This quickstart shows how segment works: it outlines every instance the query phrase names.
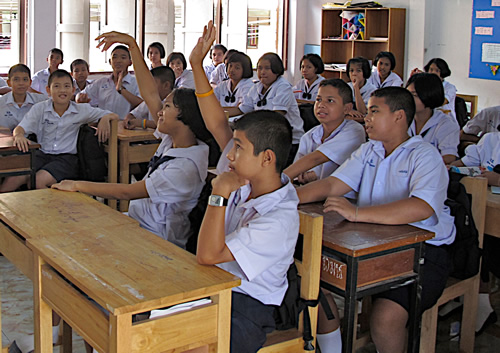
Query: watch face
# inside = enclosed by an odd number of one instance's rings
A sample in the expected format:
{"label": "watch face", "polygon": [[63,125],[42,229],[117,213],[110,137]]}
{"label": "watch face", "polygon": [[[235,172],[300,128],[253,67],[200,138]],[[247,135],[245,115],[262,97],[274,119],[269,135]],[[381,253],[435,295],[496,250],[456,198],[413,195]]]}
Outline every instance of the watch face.
{"label": "watch face", "polygon": [[210,195],[209,201],[209,205],[216,206],[222,206],[223,200],[223,198],[221,196],[217,195]]}

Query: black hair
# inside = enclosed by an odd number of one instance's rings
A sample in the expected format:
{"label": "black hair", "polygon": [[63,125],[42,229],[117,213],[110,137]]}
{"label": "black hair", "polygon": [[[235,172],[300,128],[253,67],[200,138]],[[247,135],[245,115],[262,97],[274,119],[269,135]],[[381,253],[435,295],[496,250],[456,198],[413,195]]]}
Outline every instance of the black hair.
{"label": "black hair", "polygon": [[31,78],[31,73],[29,67],[23,64],[16,64],[10,68],[8,74],[8,78],[11,79],[14,73],[19,73],[17,72],[23,73],[27,73],[30,78]]}
{"label": "black hair", "polygon": [[127,52],[129,59],[131,59],[130,51],[129,51],[128,47],[127,47],[123,45],[119,45],[115,46],[112,50],[111,54],[112,54],[117,50],[125,50],[123,51]]}
{"label": "black hair", "polygon": [[264,54],[259,58],[258,63],[258,64],[263,60],[267,60],[270,62],[271,66],[271,71],[275,74],[279,76],[283,75],[284,71],[284,68],[283,63],[281,59],[276,53],[269,52]]}
{"label": "black hair", "polygon": [[451,75],[451,71],[446,61],[440,58],[432,58],[425,66],[423,71],[428,72],[430,68],[431,64],[435,64],[438,68],[440,71],[440,77],[444,79],[445,78],[450,76]]}
{"label": "black hair", "polygon": [[319,55],[312,53],[310,53],[303,56],[300,62],[300,66],[302,66],[302,62],[307,59],[314,66],[316,70],[315,71],[316,74],[320,74],[324,72],[324,64],[322,59]]}
{"label": "black hair", "polygon": [[150,44],[147,49],[147,54],[149,57],[149,52],[151,48],[155,48],[158,49],[159,53],[160,53],[160,57],[161,59],[165,58],[166,53],[165,50],[164,46],[159,42],[154,42]]}
{"label": "black hair", "polygon": [[175,82],[175,75],[173,71],[170,67],[166,66],[160,66],[150,70],[153,77],[159,79],[161,83],[170,82],[171,89],[172,87],[173,89]]}
{"label": "black hair", "polygon": [[172,90],[173,105],[180,111],[177,119],[190,128],[196,138],[206,143],[209,147],[209,165],[214,167],[217,163],[221,153],[219,148],[213,136],[207,129],[200,111],[199,105],[193,89],[182,88]]}
{"label": "black hair", "polygon": [[390,68],[391,71],[394,70],[394,69],[396,65],[396,60],[394,55],[392,52],[384,51],[380,51],[376,56],[373,63],[373,66],[377,66],[377,64],[380,58],[385,58],[389,59],[391,65]]}
{"label": "black hair", "polygon": [[412,83],[418,96],[424,105],[428,108],[433,109],[439,107],[443,105],[445,100],[444,88],[440,78],[437,75],[428,73],[418,73],[411,76],[407,82],[406,87],[407,89]]}
{"label": "black hair", "polygon": [[83,59],[76,59],[71,63],[70,67],[70,71],[73,72],[75,66],[78,65],[82,65],[82,64],[86,66],[88,72],[89,68],[89,64]]}
{"label": "black hair", "polygon": [[350,71],[350,66],[356,64],[360,64],[363,74],[363,78],[368,79],[371,75],[371,70],[369,62],[366,58],[360,56],[352,58],[348,61],[346,69],[348,75]]}
{"label": "black hair", "polygon": [[379,98],[384,98],[385,102],[389,107],[391,112],[402,110],[405,112],[408,127],[410,126],[413,120],[415,113],[415,104],[414,99],[412,95],[407,89],[400,87],[384,87],[374,91],[371,96]]}
{"label": "black hair", "polygon": [[292,142],[292,129],[290,124],[286,118],[281,114],[274,111],[266,110],[258,110],[246,114],[234,123],[234,130],[245,132],[246,137],[252,144],[254,148],[254,155],[256,156],[260,153],[269,149],[273,151],[276,156],[276,172],[281,174],[286,165]]}
{"label": "black hair", "polygon": [[326,79],[322,81],[321,81],[319,85],[320,88],[326,86],[331,86],[337,88],[338,92],[342,99],[344,104],[353,103],[353,98],[352,91],[351,87],[343,80],[341,79]]}
{"label": "black hair", "polygon": [[48,56],[50,56],[50,54],[57,54],[61,56],[61,60],[63,60],[64,56],[64,55],[61,49],[57,48],[53,48],[48,52]]}
{"label": "black hair", "polygon": [[58,69],[51,73],[48,80],[47,86],[50,87],[50,86],[52,82],[55,78],[59,78],[68,77],[71,82],[72,86],[73,84],[73,78],[70,74],[70,73],[65,70],[61,69]]}
{"label": "black hair", "polygon": [[239,52],[238,50],[234,49],[229,49],[224,55],[223,61],[225,64],[227,60],[228,61],[233,54],[234,56],[234,54]]}
{"label": "black hair", "polygon": [[171,62],[177,59],[180,59],[182,63],[183,67],[183,70],[186,70],[187,66],[187,63],[184,54],[180,52],[171,52],[167,58],[166,65],[169,66]]}
{"label": "black hair", "polygon": [[228,70],[230,62],[231,63],[235,63],[237,62],[241,64],[243,69],[243,73],[242,78],[249,78],[253,77],[253,73],[252,64],[250,57],[244,53],[240,52],[236,52],[229,56],[228,61],[227,59],[226,71]]}
{"label": "black hair", "polygon": [[227,49],[224,45],[220,44],[215,44],[210,50],[210,56],[212,56],[213,50],[221,50],[223,53],[224,54],[228,51]]}

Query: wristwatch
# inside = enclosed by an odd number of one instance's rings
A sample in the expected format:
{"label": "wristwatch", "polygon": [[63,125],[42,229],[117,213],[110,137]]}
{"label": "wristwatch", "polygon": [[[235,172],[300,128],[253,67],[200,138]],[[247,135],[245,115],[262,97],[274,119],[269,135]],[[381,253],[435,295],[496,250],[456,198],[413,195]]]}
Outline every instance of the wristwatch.
{"label": "wristwatch", "polygon": [[223,197],[219,195],[210,195],[208,201],[208,205],[211,206],[223,207],[228,205],[228,199]]}

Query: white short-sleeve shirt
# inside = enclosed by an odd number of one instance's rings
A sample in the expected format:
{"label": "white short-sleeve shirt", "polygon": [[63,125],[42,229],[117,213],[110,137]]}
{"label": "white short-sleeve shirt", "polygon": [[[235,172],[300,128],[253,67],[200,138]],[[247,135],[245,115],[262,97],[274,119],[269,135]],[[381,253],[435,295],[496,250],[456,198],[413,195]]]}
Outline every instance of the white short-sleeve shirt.
{"label": "white short-sleeve shirt", "polygon": [[388,77],[382,82],[381,82],[379,74],[377,70],[375,70],[372,74],[368,80],[376,89],[380,88],[393,86],[397,87],[401,87],[403,86],[403,82],[401,78],[395,73],[391,71]]}
{"label": "white short-sleeve shirt", "polygon": [[449,209],[444,203],[447,197],[448,173],[437,150],[419,136],[414,136],[401,144],[389,155],[385,158],[385,150],[381,142],[372,140],[364,144],[331,175],[341,180],[358,193],[358,203],[360,207],[381,205],[412,197],[416,197],[424,201],[435,211],[430,218],[410,224],[435,233],[435,237],[426,242],[433,245],[451,244],[455,237],[454,219],[450,214]]}
{"label": "white short-sleeve shirt", "polygon": [[177,88],[184,88],[195,89],[194,76],[191,70],[190,70],[185,69],[182,73],[175,81],[175,83],[174,87]]}
{"label": "white short-sleeve shirt", "polygon": [[37,72],[33,75],[32,80],[31,88],[39,92],[47,97],[48,97],[48,94],[46,88],[48,84],[48,81],[50,74],[49,68],[46,68]]}
{"label": "white short-sleeve shirt", "polygon": [[135,108],[130,112],[136,119],[144,119],[153,120],[148,108],[148,107],[145,101],[143,101]]}
{"label": "white short-sleeve shirt", "polygon": [[48,99],[48,97],[41,94],[26,92],[26,98],[24,102],[21,107],[15,102],[11,92],[10,92],[0,97],[0,126],[6,127],[10,129],[11,131],[20,123],[22,119],[32,107],[35,104]]}
{"label": "white short-sleeve shirt", "polygon": [[[231,80],[226,80],[221,83],[213,90],[222,107],[237,107],[243,100],[243,98],[254,84],[251,78],[247,78],[245,79],[241,79],[236,86],[235,90],[231,91]],[[232,97],[234,97],[234,102],[232,98]]]}
{"label": "white short-sleeve shirt", "polygon": [[215,69],[212,73],[210,79],[209,78],[210,83],[217,86],[218,85],[222,82],[229,79],[229,78],[226,71],[226,66],[224,63],[220,63]]}
{"label": "white short-sleeve shirt", "polygon": [[64,153],[77,154],[77,139],[80,126],[84,124],[96,122],[103,116],[112,112],[92,107],[86,103],[77,104],[71,101],[67,109],[61,117],[54,111],[52,99],[48,99],[33,106],[19,124],[25,131],[26,135],[33,133],[37,134],[37,139],[41,146],[41,151],[48,154],[60,154]]}
{"label": "white short-sleeve shirt", "polygon": [[[368,106],[368,102],[372,92],[376,90],[376,87],[367,80],[366,80],[365,84],[360,90],[361,95],[364,102],[366,106]],[[351,87],[352,91],[353,102],[355,103],[355,95],[352,81],[347,84]]]}
{"label": "white short-sleeve shirt", "polygon": [[[116,86],[112,79],[112,75],[95,80],[81,92],[86,93],[91,100],[89,102],[92,106],[111,111],[117,114],[121,120],[131,111],[131,104],[116,90]],[[132,94],[139,97],[140,95],[135,77],[128,73],[123,77],[122,86]]]}
{"label": "white short-sleeve shirt", "polygon": [[6,81],[1,77],[0,78],[0,88],[7,87],[8,85]]}
{"label": "white short-sleeve shirt", "polygon": [[148,172],[144,178],[149,197],[130,201],[129,215],[140,222],[142,227],[179,246],[185,248],[188,238],[190,227],[190,222],[188,216],[192,209],[196,205],[207,175],[209,148],[205,143],[197,140],[198,144],[187,148],[173,148],[172,140],[168,135],[160,133],[157,129],[154,136],[161,137],[162,141],[154,156],[161,157],[165,156],[176,157],[163,163],[152,173]]}
{"label": "white short-sleeve shirt", "polygon": [[303,127],[303,123],[296,100],[294,97],[291,84],[280,75],[275,82],[269,87],[265,94],[261,94],[263,87],[262,83],[258,82],[252,86],[248,93],[243,99],[243,101],[239,108],[243,113],[247,113],[251,111],[268,109],[266,110],[284,111],[286,112],[285,116],[292,127],[292,143],[297,145],[300,141],[300,139],[304,133]]}
{"label": "white short-sleeve shirt", "polygon": [[443,85],[445,97],[448,102],[448,103],[436,109],[440,110],[447,114],[451,116],[456,120],[455,106],[455,102],[457,90],[455,86],[447,81],[443,81]]}
{"label": "white short-sleeve shirt", "polygon": [[212,61],[209,65],[204,66],[204,70],[208,80],[210,80],[212,72],[216,69],[216,67]]}
{"label": "white short-sleeve shirt", "polygon": [[306,79],[302,79],[298,81],[296,85],[292,88],[295,98],[304,100],[315,101],[318,93],[320,82],[326,79],[318,74],[316,79],[311,86],[309,86]]}
{"label": "white short-sleeve shirt", "polygon": [[494,167],[500,163],[500,132],[492,132],[484,135],[480,140],[477,145],[469,145],[465,150],[465,156],[461,160],[464,165],[468,167],[477,166],[481,166],[485,168],[489,171],[493,171]]}
{"label": "white short-sleeve shirt", "polygon": [[500,124],[500,106],[495,106],[493,107],[485,108],[471,119],[467,123],[463,128],[464,133],[468,134],[477,135],[481,132],[484,134],[490,132],[494,132],[498,131],[498,127]]}
{"label": "white short-sleeve shirt", "polygon": [[[424,141],[426,141],[430,143],[439,150],[441,155],[453,155],[458,157],[458,152],[457,150],[460,138],[460,128],[456,120],[450,116],[438,110],[434,110],[432,116],[425,124],[420,133]],[[415,121],[414,119],[408,130],[408,134],[411,136],[416,136],[415,127]]]}
{"label": "white short-sleeve shirt", "polygon": [[[74,94],[75,96],[81,92],[82,91],[79,87],[78,84],[77,84],[75,79],[73,79],[73,84],[75,88],[75,92]],[[86,87],[92,83],[94,81],[92,80],[88,80],[87,78],[86,82],[86,86],[84,87]]]}
{"label": "white short-sleeve shirt", "polygon": [[217,266],[241,278],[241,285],[232,290],[243,293],[267,305],[280,305],[283,299],[288,286],[287,279],[287,271],[293,260],[293,256],[297,240],[299,227],[299,218],[297,208],[299,200],[295,189],[286,175],[282,174],[281,178],[283,186],[277,190],[254,199],[247,200],[251,191],[251,185],[244,185],[230,195],[225,215],[225,224],[226,244],[234,257],[235,261],[218,264]]}

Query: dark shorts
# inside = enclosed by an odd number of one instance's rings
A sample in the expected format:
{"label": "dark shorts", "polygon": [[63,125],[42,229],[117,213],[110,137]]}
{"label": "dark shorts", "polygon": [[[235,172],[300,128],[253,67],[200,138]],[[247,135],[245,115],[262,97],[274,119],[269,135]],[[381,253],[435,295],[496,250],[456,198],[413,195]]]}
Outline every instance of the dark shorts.
{"label": "dark shorts", "polygon": [[484,236],[483,249],[483,260],[481,266],[481,280],[485,282],[489,282],[489,273],[492,272],[495,276],[500,278],[500,238],[485,234]]}
{"label": "dark shorts", "polygon": [[76,154],[47,154],[39,150],[35,151],[35,171],[45,170],[52,175],[57,182],[59,182],[65,179],[76,179],[78,176],[78,158]]}
{"label": "dark shorts", "polygon": [[[421,271],[420,282],[422,287],[421,304],[421,313],[430,308],[435,304],[441,295],[446,285],[449,274],[450,267],[448,251],[443,247],[441,247],[425,244],[424,265],[421,266]],[[393,301],[401,305],[408,313],[410,306],[410,294],[411,286],[404,286],[375,295],[373,299],[384,298]]]}
{"label": "dark shorts", "polygon": [[231,353],[254,353],[258,351],[266,341],[266,334],[273,331],[275,327],[275,322],[273,316],[274,306],[265,305],[259,301],[241,293],[232,292],[231,325],[231,344],[230,342]]}

